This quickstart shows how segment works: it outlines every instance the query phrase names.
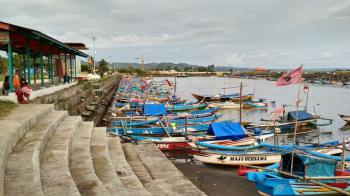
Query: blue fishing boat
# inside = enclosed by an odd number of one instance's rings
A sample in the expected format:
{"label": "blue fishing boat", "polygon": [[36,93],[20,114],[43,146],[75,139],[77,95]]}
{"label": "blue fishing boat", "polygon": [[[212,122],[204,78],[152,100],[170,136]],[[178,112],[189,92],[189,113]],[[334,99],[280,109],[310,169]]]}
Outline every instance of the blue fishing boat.
{"label": "blue fishing boat", "polygon": [[[274,135],[270,133],[264,134],[259,133],[258,135],[248,135],[243,127],[239,123],[231,122],[217,122],[211,124],[207,132],[208,135],[215,136],[215,138],[207,141],[200,141],[196,142],[196,145],[212,149],[223,150],[244,150],[251,149],[259,147],[257,140],[263,140]],[[237,146],[249,146],[246,148],[242,148]]]}
{"label": "blue fishing boat", "polygon": [[[168,134],[166,133],[180,135],[184,135],[186,130],[185,126],[179,126],[173,127],[169,126],[169,127],[162,128],[164,127],[154,127],[140,128],[130,127],[132,128],[126,127],[125,128],[119,127],[120,128],[114,127],[109,129],[110,132],[115,134],[122,135],[126,134],[137,135],[159,136],[162,136]],[[209,127],[209,124],[198,124],[196,125],[188,125],[187,128],[188,133],[196,133],[200,132],[207,131]]]}
{"label": "blue fishing boat", "polygon": [[218,109],[220,108],[207,108],[209,109],[199,110],[198,110],[190,112],[192,115],[201,114],[211,113],[215,113],[220,110]]}
{"label": "blue fishing boat", "polygon": [[123,121],[112,121],[112,126],[123,126],[123,125],[128,127],[135,126],[141,126],[150,125],[158,122],[161,120],[158,118],[154,118],[156,119],[146,120],[130,121],[128,121],[123,124]]}
{"label": "blue fishing boat", "polygon": [[[212,122],[223,116],[224,115],[213,114],[215,115],[205,117],[193,118],[191,118],[187,119],[187,123],[189,124],[196,123],[203,123]],[[183,119],[169,119],[168,122],[173,123],[177,123],[175,124],[181,125],[185,124],[186,120],[186,119],[181,118]]]}
{"label": "blue fishing boat", "polygon": [[206,108],[208,106],[205,104],[177,104],[173,105],[168,105],[166,108],[168,112],[185,112],[198,110],[202,110]]}
{"label": "blue fishing boat", "polygon": [[[336,172],[336,160],[326,159],[294,153],[287,153],[282,156],[279,168],[279,170],[266,170],[262,172],[247,172],[247,179],[255,183],[257,191],[262,195],[273,195],[277,196],[298,195],[334,195],[339,194],[339,191],[350,192],[350,178],[349,173],[345,176],[337,178],[339,174],[344,175],[344,172]],[[293,167],[291,165],[292,156],[294,156]]]}

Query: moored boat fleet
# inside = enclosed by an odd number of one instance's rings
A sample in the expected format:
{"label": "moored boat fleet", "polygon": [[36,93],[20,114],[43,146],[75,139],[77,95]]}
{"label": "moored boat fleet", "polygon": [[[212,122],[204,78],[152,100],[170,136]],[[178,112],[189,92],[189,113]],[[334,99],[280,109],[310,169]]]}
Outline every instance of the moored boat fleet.
{"label": "moored boat fleet", "polygon": [[[109,134],[117,135],[126,140],[137,142],[154,142],[158,148],[167,154],[171,153],[183,152],[200,162],[206,164],[238,166],[240,175],[246,175],[247,179],[255,183],[258,193],[265,195],[317,195],[338,193],[343,194],[350,193],[350,171],[347,171],[347,163],[350,159],[345,156],[345,152],[350,144],[347,140],[341,141],[332,141],[302,144],[303,143],[295,143],[288,145],[279,145],[278,135],[298,133],[330,124],[334,121],[303,110],[287,111],[287,107],[275,108],[271,109],[272,101],[256,97],[252,94],[233,93],[229,94],[205,95],[195,93],[191,95],[198,101],[189,102],[176,96],[176,80],[174,84],[168,80],[154,80],[135,77],[123,77],[116,92],[111,126],[108,130]],[[222,120],[221,110],[229,109],[242,111],[246,109],[253,110],[270,109],[271,119],[261,119],[260,123],[245,122],[241,120]],[[345,121],[349,120],[350,116],[339,115]]]}

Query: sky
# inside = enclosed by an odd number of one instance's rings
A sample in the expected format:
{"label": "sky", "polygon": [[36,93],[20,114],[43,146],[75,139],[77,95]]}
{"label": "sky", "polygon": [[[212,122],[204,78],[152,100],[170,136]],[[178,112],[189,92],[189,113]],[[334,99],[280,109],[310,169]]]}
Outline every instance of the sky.
{"label": "sky", "polygon": [[96,36],[96,53],[97,59],[104,58],[108,61],[119,62],[139,62],[135,58],[144,55],[145,63],[156,62],[162,62],[187,63],[205,66],[211,64],[219,66],[281,68],[292,68],[302,64],[307,68],[350,68],[350,0],[78,0],[1,0],[0,6],[4,8],[0,13],[0,20],[38,30],[63,42],[84,42],[90,49],[87,54],[93,54],[93,45],[92,36]]}

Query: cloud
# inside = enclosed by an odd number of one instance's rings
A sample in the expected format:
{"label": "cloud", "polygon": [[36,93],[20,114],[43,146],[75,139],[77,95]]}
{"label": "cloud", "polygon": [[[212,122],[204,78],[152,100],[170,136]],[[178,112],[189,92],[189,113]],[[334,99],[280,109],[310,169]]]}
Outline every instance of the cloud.
{"label": "cloud", "polygon": [[244,55],[236,54],[238,53],[234,53],[232,54],[227,54],[223,56],[222,64],[225,65],[240,66],[244,63],[243,60]]}
{"label": "cloud", "polygon": [[219,0],[215,1],[209,0],[115,0],[77,0],[73,1],[67,0],[2,0],[0,4],[7,8],[0,12],[1,20],[41,31],[63,41],[71,41],[84,42],[92,49],[91,35],[97,36],[96,45],[98,58],[105,58],[111,56],[113,61],[133,61],[135,56],[144,55],[154,62],[167,61],[192,63],[202,65],[214,64],[221,65],[231,64],[246,67],[265,66],[269,68],[278,67],[282,65],[289,66],[304,63],[305,67],[337,65],[346,65],[349,61],[348,49],[350,26],[350,2],[346,0],[263,0]]}

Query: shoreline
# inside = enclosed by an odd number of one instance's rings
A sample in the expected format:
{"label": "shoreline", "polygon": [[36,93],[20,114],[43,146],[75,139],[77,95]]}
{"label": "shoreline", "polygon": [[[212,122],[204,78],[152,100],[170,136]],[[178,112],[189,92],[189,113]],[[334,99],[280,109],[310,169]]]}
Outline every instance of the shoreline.
{"label": "shoreline", "polygon": [[238,167],[207,165],[198,162],[192,163],[186,163],[178,159],[176,160],[170,160],[176,167],[179,170],[195,185],[209,196],[217,196],[238,195],[253,196],[258,195],[257,190],[256,192],[255,184],[247,180],[245,176],[238,176],[236,173]]}

